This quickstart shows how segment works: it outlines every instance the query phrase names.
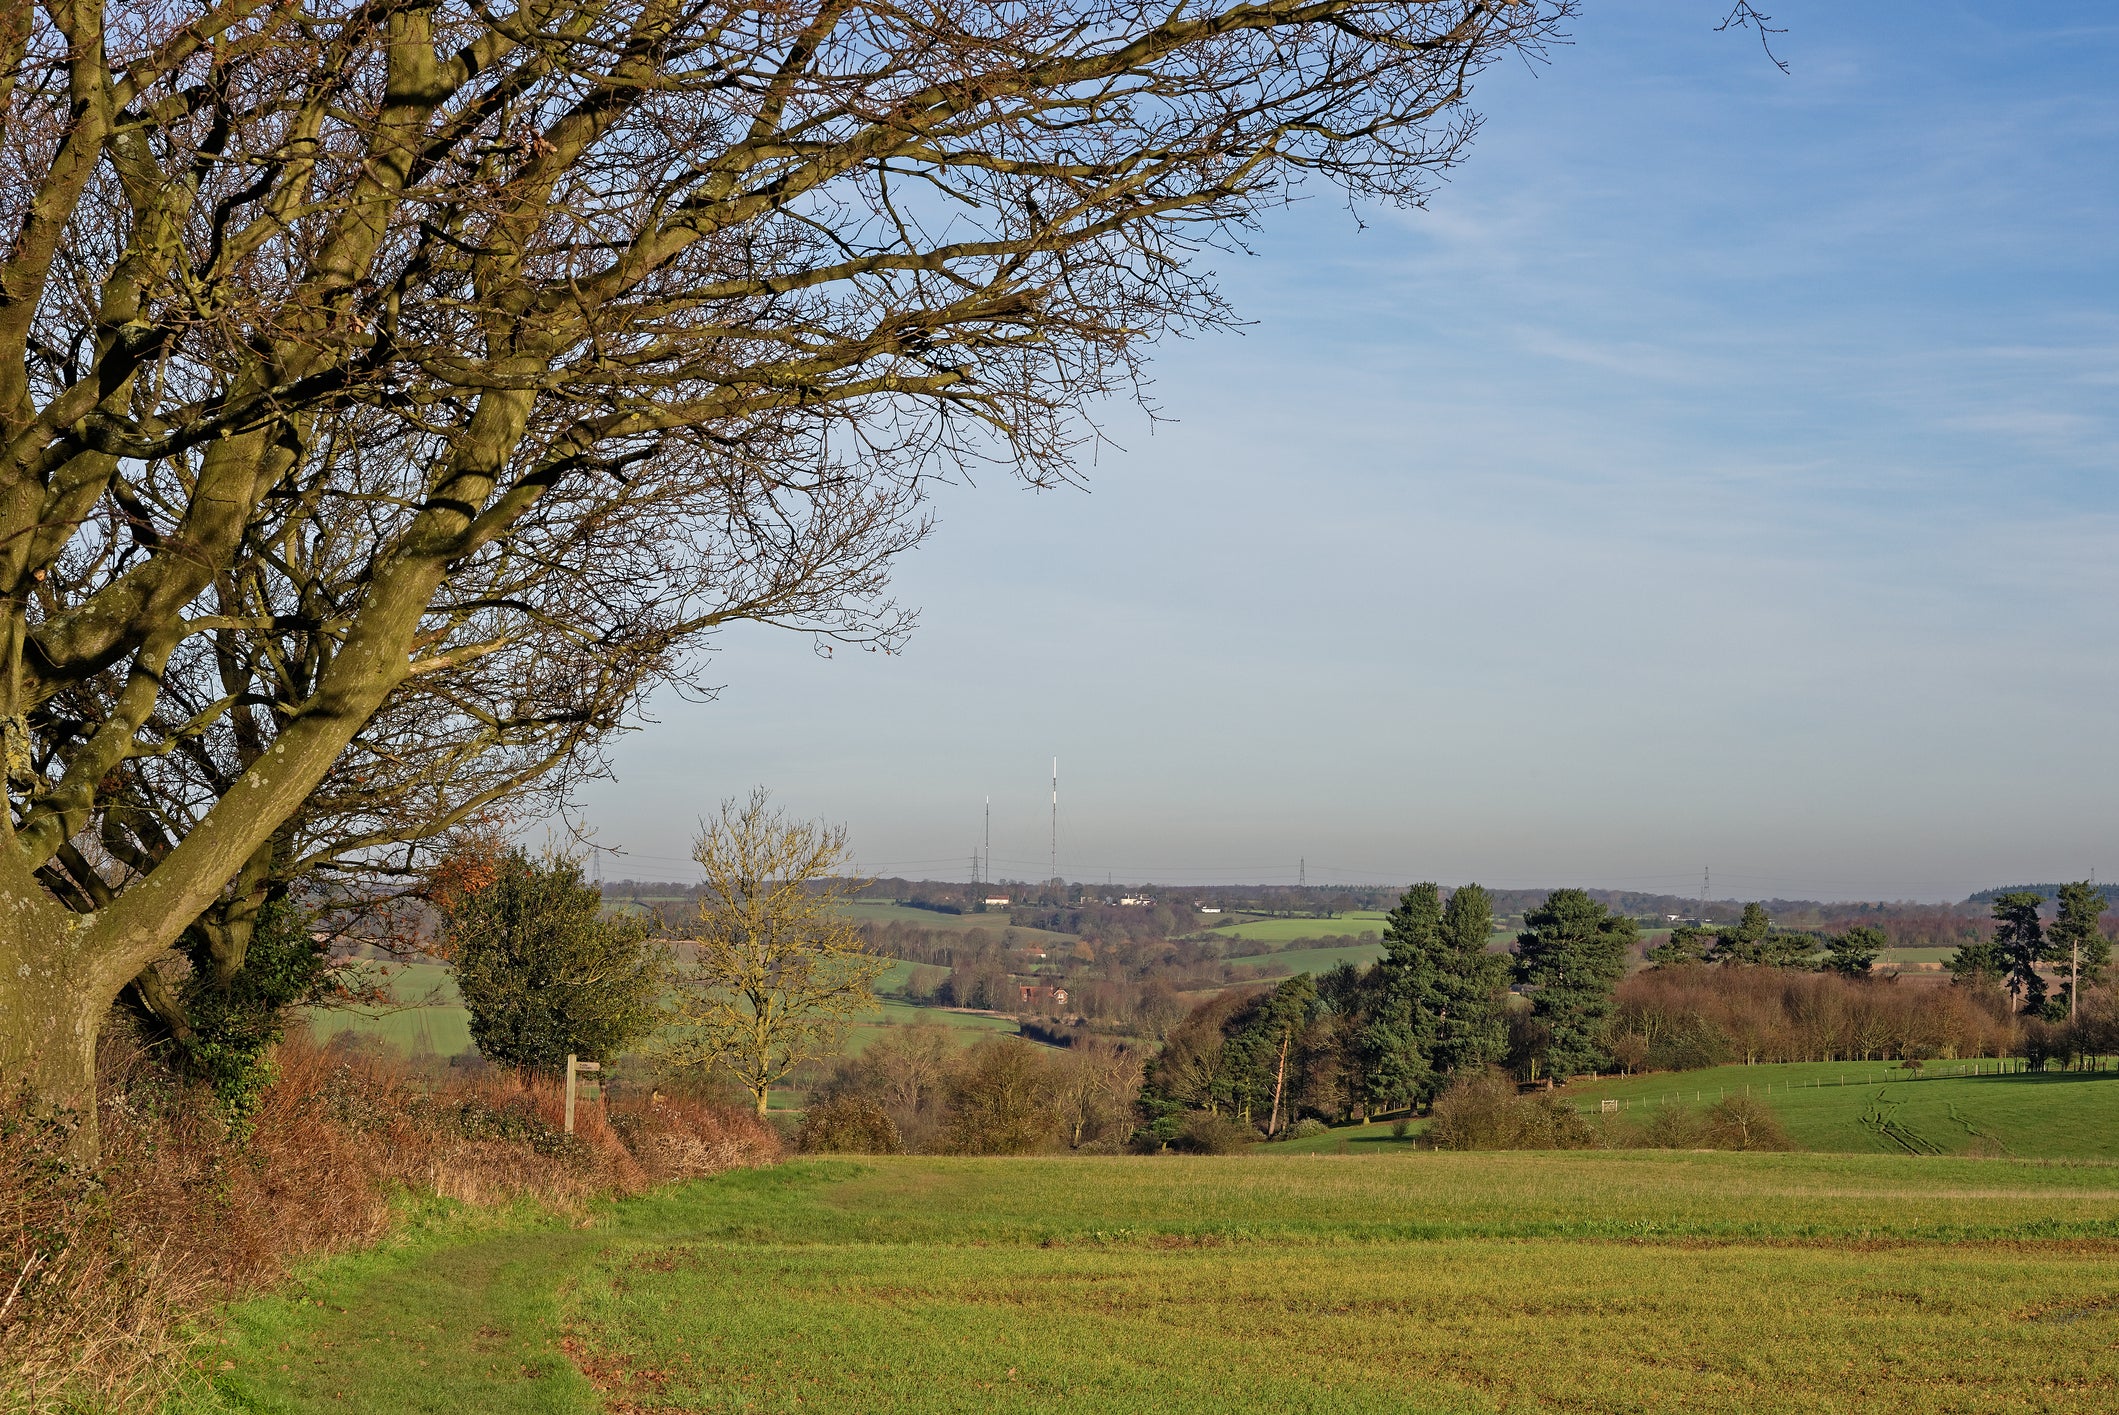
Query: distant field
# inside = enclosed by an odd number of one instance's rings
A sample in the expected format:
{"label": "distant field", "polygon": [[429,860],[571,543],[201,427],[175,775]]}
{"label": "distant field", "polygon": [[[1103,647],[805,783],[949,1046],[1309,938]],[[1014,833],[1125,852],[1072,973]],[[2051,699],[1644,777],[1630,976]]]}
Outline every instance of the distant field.
{"label": "distant field", "polygon": [[[998,935],[1011,927],[1009,911],[1003,909],[988,913],[951,914],[880,901],[854,901],[841,906],[841,912],[851,919],[880,924],[895,922],[911,927],[948,931],[981,928]],[[1049,945],[1058,942],[1071,945],[1076,941],[1073,935],[1032,928],[1014,928],[1018,939],[1025,942],[1036,941]]]}
{"label": "distant field", "polygon": [[387,965],[381,969],[390,980],[392,993],[404,1006],[395,1010],[311,1009],[306,1015],[313,1035],[321,1042],[345,1032],[373,1035],[408,1055],[421,1050],[423,1042],[442,1058],[466,1054],[474,1050],[469,1031],[469,1013],[462,1005],[449,968],[437,964]]}
{"label": "distant field", "polygon": [[1800,1149],[1857,1153],[1999,1153],[2028,1157],[2119,1159],[2119,1072],[2066,1072],[1951,1075],[1953,1071],[1981,1070],[1991,1073],[2003,1063],[1990,1062],[1932,1062],[1918,1075],[1884,1063],[1815,1063],[1721,1068],[1571,1084],[1559,1093],[1587,1109],[1607,1098],[1619,1100],[1631,1118],[1646,1118],[1658,1104],[1702,1105],[1729,1095],[1747,1094],[1771,1105]]}
{"label": "distant field", "polygon": [[1362,967],[1382,957],[1383,949],[1381,943],[1368,943],[1344,947],[1295,950],[1227,959],[1231,966],[1277,969],[1276,976],[1307,972],[1319,975],[1345,961]]}
{"label": "distant field", "polygon": [[[419,1051],[423,1040],[438,1056],[451,1057],[473,1052],[468,1011],[461,1006],[449,969],[439,965],[390,966],[393,992],[406,1005],[433,996],[437,1005],[403,1007],[392,1011],[321,1009],[307,1013],[312,1034],[322,1043],[345,1031],[376,1036],[409,1056]],[[855,1055],[893,1028],[927,1020],[950,1029],[966,1046],[985,1034],[1016,1032],[1014,1020],[914,1006],[895,997],[904,987],[916,965],[897,959],[877,983],[882,1003],[869,1021],[849,1029],[847,1050]]]}
{"label": "distant field", "polygon": [[1365,911],[1344,913],[1325,918],[1312,917],[1255,919],[1248,922],[1204,929],[1204,936],[1219,938],[1240,938],[1272,942],[1285,942],[1305,938],[1346,937],[1370,933],[1381,934],[1388,916],[1382,912]]}
{"label": "distant field", "polygon": [[2023,1415],[2119,1408],[2119,1304],[2111,1299],[2119,1230],[2119,1168],[1910,1157],[1635,1153],[1452,1155],[1398,1151],[1377,1157],[823,1160],[731,1175],[605,1209],[596,1225],[463,1223],[311,1269],[296,1290],[235,1308],[185,1411],[372,1412],[812,1411],[839,1415],[1081,1411],[1102,1415],[1416,1415],[1537,1410],[1685,1415]]}

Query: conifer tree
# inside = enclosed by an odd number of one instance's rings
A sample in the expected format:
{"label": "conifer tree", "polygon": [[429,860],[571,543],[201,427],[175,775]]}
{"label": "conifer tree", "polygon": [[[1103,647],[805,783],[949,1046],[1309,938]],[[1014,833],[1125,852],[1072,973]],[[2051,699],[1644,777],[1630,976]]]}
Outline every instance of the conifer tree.
{"label": "conifer tree", "polygon": [[1544,1062],[1548,1073],[1561,1076],[1594,1069],[1602,1057],[1613,994],[1638,935],[1633,919],[1612,912],[1577,888],[1550,892],[1545,903],[1525,916],[1526,930],[1518,936],[1516,976],[1533,990],[1533,1014],[1547,1031]]}
{"label": "conifer tree", "polygon": [[2036,891],[2022,890],[2005,893],[1993,900],[1992,915],[1995,923],[1993,945],[2000,979],[2023,1011],[2042,1012],[2047,986],[2036,965],[2051,958],[2051,948],[2045,936],[2040,915],[2044,898]]}
{"label": "conifer tree", "polygon": [[1682,924],[1672,930],[1665,942],[1649,950],[1645,956],[1650,966],[1661,968],[1708,962],[1713,936],[1703,927],[1696,924]]}
{"label": "conifer tree", "polygon": [[1839,935],[1828,937],[1825,942],[1826,957],[1821,966],[1823,970],[1849,977],[1865,977],[1869,975],[1875,960],[1889,943],[1886,935],[1873,925],[1856,925]]}
{"label": "conifer tree", "polygon": [[1381,1108],[1414,1103],[1428,1090],[1432,1075],[1431,1052],[1435,1041],[1434,1014],[1443,912],[1438,884],[1423,882],[1406,891],[1388,917],[1383,937],[1385,954],[1368,975],[1368,1015],[1359,1045],[1370,1101]]}
{"label": "conifer tree", "polygon": [[1456,889],[1444,908],[1438,931],[1439,947],[1434,990],[1437,1005],[1430,1063],[1431,1090],[1438,1089],[1445,1077],[1472,1072],[1501,1060],[1507,1049],[1506,1001],[1509,972],[1509,958],[1489,950],[1493,920],[1491,897],[1476,882]]}
{"label": "conifer tree", "polygon": [[2052,959],[2066,967],[2068,974],[2067,992],[2069,1016],[2075,1015],[2080,986],[2100,983],[2109,964],[2111,946],[2098,925],[2106,903],[2102,891],[2087,880],[2061,885],[2058,896],[2059,915],[2048,934]]}

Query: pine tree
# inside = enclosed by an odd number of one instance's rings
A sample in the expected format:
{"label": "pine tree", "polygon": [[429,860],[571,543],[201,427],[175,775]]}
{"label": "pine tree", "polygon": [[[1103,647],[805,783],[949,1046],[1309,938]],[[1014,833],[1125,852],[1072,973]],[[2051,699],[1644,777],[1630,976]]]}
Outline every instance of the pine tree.
{"label": "pine tree", "polygon": [[1455,889],[1443,911],[1438,932],[1439,947],[1434,987],[1436,1012],[1430,1070],[1430,1093],[1452,1074],[1474,1072],[1501,1059],[1507,1051],[1506,1001],[1510,959],[1489,950],[1494,915],[1489,894],[1476,883]]}
{"label": "pine tree", "polygon": [[2004,893],[1993,900],[1992,915],[1995,922],[1993,944],[2000,967],[1999,976],[2022,1010],[2035,1013],[2043,1011],[2047,983],[2037,969],[2037,963],[2050,960],[2051,948],[2044,935],[2040,913],[2044,901],[2040,894],[2027,890]]}
{"label": "pine tree", "polygon": [[1695,924],[1682,924],[1671,930],[1665,942],[1648,950],[1645,956],[1650,966],[1660,968],[1708,962],[1713,935],[1702,926]]}
{"label": "pine tree", "polygon": [[1632,918],[1615,914],[1578,889],[1554,890],[1541,907],[1525,915],[1526,930],[1518,938],[1516,973],[1533,990],[1533,1017],[1546,1028],[1545,1063],[1548,1073],[1561,1076],[1594,1069],[1602,1057],[1613,994],[1638,934]]}
{"label": "pine tree", "polygon": [[1716,935],[1709,949],[1709,956],[1713,961],[1743,963],[1760,963],[1762,948],[1771,931],[1771,919],[1761,902],[1746,903],[1739,924]]}
{"label": "pine tree", "polygon": [[1358,1043],[1369,1101],[1383,1108],[1412,1104],[1429,1090],[1433,1071],[1431,1054],[1434,1043],[1434,1003],[1443,911],[1438,884],[1426,881],[1406,891],[1388,918],[1383,937],[1385,953],[1367,977],[1368,1015]]}
{"label": "pine tree", "polygon": [[2080,986],[2100,983],[2110,960],[2110,944],[2101,931],[2099,920],[2106,904],[2102,891],[2087,880],[2061,885],[2058,896],[2059,914],[2048,935],[2051,959],[2068,970],[2069,980],[2066,986],[2069,1016],[2074,1014]]}
{"label": "pine tree", "polygon": [[1828,937],[1825,942],[1826,957],[1821,966],[1822,970],[1837,973],[1849,977],[1865,977],[1869,975],[1875,960],[1889,943],[1886,934],[1872,925],[1855,925],[1842,934]]}

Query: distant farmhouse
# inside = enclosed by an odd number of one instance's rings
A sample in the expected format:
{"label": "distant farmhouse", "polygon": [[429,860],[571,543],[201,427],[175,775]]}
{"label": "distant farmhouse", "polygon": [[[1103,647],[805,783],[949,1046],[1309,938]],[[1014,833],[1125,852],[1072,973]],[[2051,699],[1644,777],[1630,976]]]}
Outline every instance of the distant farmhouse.
{"label": "distant farmhouse", "polygon": [[1069,995],[1064,987],[1033,984],[1019,984],[1020,1002],[1026,1006],[1044,1004],[1061,1009],[1067,1004]]}

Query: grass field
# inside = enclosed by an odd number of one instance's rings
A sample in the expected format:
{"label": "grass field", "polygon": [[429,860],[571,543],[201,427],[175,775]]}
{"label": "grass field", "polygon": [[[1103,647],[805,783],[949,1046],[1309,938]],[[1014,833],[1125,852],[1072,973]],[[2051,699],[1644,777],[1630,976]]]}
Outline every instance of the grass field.
{"label": "grass field", "polygon": [[1366,933],[1381,934],[1388,916],[1384,912],[1366,911],[1344,913],[1325,918],[1314,917],[1253,919],[1246,922],[1216,927],[1203,931],[1203,936],[1219,938],[1240,938],[1271,942],[1287,942],[1302,938],[1353,937]]}
{"label": "grass field", "polygon": [[1624,1153],[1455,1155],[1400,1152],[1375,1157],[821,1161],[737,1174],[610,1208],[589,1229],[533,1220],[437,1221],[376,1252],[324,1264],[292,1291],[235,1308],[181,1409],[268,1412],[1215,1412],[2060,1412],[2119,1405],[2118,1167],[1939,1158]]}
{"label": "grass field", "polygon": [[1344,961],[1364,967],[1382,956],[1383,950],[1381,943],[1363,943],[1344,947],[1289,950],[1262,955],[1238,957],[1227,960],[1232,967],[1251,967],[1275,970],[1276,975],[1302,973],[1322,974]]}
{"label": "grass field", "polygon": [[1901,1153],[1996,1153],[2058,1158],[2119,1158],[2119,1072],[2065,1072],[1952,1075],[1973,1068],[1991,1073],[2004,1062],[1932,1062],[1919,1074],[1885,1063],[1819,1063],[1721,1068],[1570,1084],[1560,1094],[1586,1109],[1607,1098],[1617,1100],[1630,1118],[1646,1119],[1655,1105],[1698,1105],[1745,1093],[1772,1106],[1798,1148],[1823,1151]]}
{"label": "grass field", "polygon": [[[1011,927],[1008,912],[950,914],[882,901],[850,901],[841,906],[840,913],[857,921],[881,924],[894,922],[913,927],[947,931],[958,931],[980,928],[998,935]],[[1071,945],[1076,941],[1074,935],[1032,928],[1015,928],[1016,937],[1023,942],[1038,942],[1049,946],[1056,942]]]}
{"label": "grass field", "polygon": [[[310,1011],[308,1018],[313,1035],[321,1042],[348,1031],[376,1036],[409,1056],[419,1051],[423,1037],[435,1053],[446,1058],[473,1052],[468,1011],[462,1006],[449,970],[441,965],[390,965],[392,993],[407,1006],[387,1011],[336,1009]],[[925,1021],[945,1026],[966,1046],[986,1035],[1015,1033],[1014,1020],[915,1006],[897,999],[916,966],[898,959],[878,981],[878,992],[883,995],[876,1012],[848,1032],[847,1050],[856,1055],[893,1027]]]}

